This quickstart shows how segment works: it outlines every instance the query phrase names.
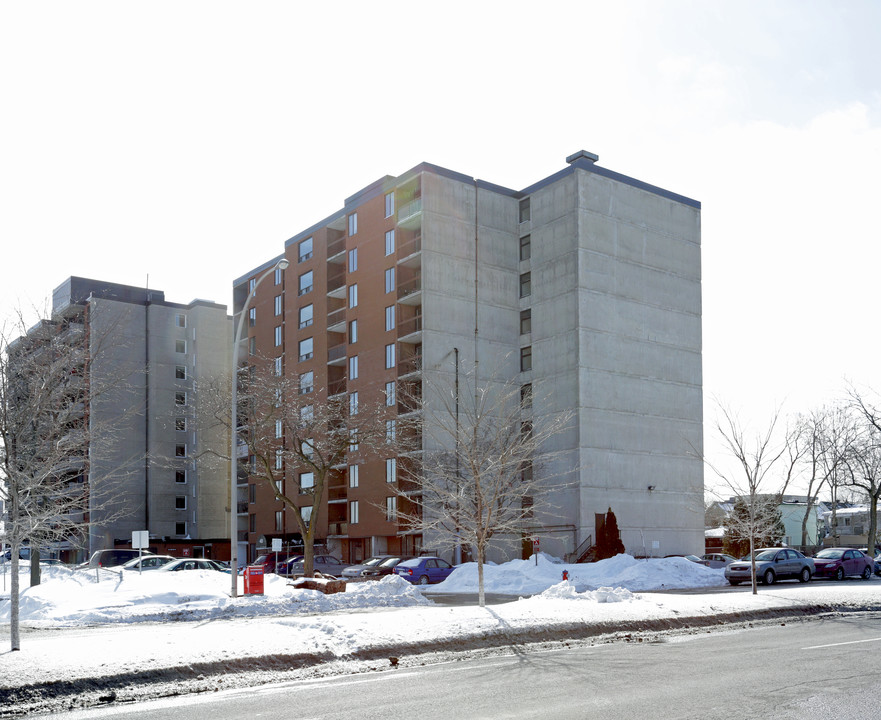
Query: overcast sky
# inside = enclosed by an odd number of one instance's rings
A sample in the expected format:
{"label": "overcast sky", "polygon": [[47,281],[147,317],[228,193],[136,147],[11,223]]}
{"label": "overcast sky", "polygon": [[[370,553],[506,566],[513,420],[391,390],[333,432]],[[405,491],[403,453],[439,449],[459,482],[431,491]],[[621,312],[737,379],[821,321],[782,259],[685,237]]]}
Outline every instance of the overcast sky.
{"label": "overcast sky", "polygon": [[737,409],[745,423],[763,427],[778,404],[788,413],[806,411],[840,394],[847,381],[881,388],[877,302],[881,187],[881,2],[784,1],[444,2],[233,3],[212,2],[19,2],[0,5],[0,234],[4,248],[0,309],[39,305],[71,274],[164,290],[171,302],[203,298],[229,304],[232,280],[282,251],[285,239],[341,208],[345,198],[384,175],[398,175],[423,160],[518,190],[564,167],[566,156],[582,148],[599,155],[601,165],[702,202],[704,371],[708,451],[713,448],[714,397]]}

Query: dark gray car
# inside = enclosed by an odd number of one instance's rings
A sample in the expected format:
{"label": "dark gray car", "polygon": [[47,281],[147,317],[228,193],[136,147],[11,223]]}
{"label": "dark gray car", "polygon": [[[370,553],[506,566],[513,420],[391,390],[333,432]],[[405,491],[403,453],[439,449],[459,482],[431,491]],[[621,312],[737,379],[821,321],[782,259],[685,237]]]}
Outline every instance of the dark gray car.
{"label": "dark gray car", "polygon": [[[328,555],[315,555],[313,558],[313,568],[316,572],[337,577],[341,575],[343,571],[349,565],[343,563],[335,557]],[[282,573],[280,564],[279,568],[279,572],[287,576],[295,576],[304,574],[304,559],[300,556],[289,561]]]}
{"label": "dark gray car", "polygon": [[[756,579],[767,585],[773,584],[779,579],[796,579],[804,583],[808,582],[815,573],[814,559],[806,557],[801,553],[790,548],[767,548],[755,551]],[[751,582],[751,563],[749,557],[730,564],[725,568],[724,575],[731,585],[737,585],[742,582]]]}

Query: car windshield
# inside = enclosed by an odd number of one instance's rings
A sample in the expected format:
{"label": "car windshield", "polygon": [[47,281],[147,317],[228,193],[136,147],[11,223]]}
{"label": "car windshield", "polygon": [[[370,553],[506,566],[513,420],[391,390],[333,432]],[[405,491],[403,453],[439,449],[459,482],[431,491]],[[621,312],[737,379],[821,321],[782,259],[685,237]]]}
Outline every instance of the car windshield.
{"label": "car windshield", "polygon": [[755,559],[758,561],[767,561],[774,560],[778,550],[766,550],[756,554]]}
{"label": "car windshield", "polygon": [[844,553],[844,549],[829,548],[821,551],[817,553],[815,557],[822,559],[840,559]]}

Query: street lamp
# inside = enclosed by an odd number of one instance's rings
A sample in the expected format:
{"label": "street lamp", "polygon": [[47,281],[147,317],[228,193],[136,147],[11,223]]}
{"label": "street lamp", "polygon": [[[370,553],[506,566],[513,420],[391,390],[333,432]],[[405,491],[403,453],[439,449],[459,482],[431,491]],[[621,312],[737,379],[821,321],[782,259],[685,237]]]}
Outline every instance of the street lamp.
{"label": "street lamp", "polygon": [[237,597],[238,536],[237,487],[237,452],[238,448],[237,409],[238,352],[247,311],[259,285],[268,276],[278,270],[285,270],[289,265],[289,261],[283,257],[271,268],[262,274],[252,286],[242,308],[234,340],[232,356],[231,420],[230,488],[230,504],[231,578],[231,597]]}

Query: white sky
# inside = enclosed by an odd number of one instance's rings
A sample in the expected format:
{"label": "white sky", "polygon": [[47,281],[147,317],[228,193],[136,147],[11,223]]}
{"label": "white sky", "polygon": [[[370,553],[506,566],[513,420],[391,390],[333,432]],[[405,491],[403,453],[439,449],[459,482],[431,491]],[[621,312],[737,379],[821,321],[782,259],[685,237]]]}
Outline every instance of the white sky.
{"label": "white sky", "polygon": [[39,305],[71,274],[161,289],[170,301],[187,302],[197,297],[230,303],[232,280],[282,251],[284,240],[342,207],[344,198],[386,174],[397,175],[424,160],[517,190],[564,167],[566,156],[582,148],[599,154],[601,165],[699,200],[703,205],[704,369],[708,455],[713,453],[714,396],[760,428],[779,403],[788,412],[806,411],[841,392],[846,381],[879,386],[873,375],[879,348],[875,302],[881,155],[881,4],[869,1],[698,2],[689,0],[592,2],[297,3],[159,2],[4,2],[0,8],[0,231],[4,251],[0,311]]}

